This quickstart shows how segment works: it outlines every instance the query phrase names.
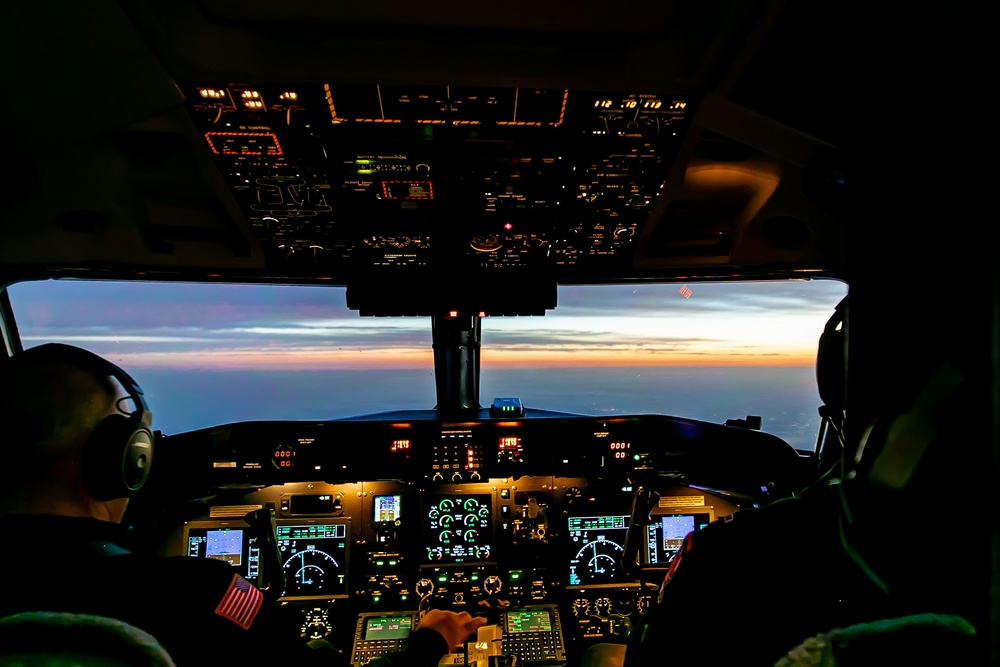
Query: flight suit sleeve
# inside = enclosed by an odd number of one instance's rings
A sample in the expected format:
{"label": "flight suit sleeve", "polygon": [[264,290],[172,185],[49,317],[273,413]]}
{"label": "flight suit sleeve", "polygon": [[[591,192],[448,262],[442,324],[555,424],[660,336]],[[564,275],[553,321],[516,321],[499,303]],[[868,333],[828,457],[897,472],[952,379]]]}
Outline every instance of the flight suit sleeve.
{"label": "flight suit sleeve", "polygon": [[286,638],[274,632],[274,624],[268,622],[269,606],[264,603],[263,594],[249,582],[235,573],[230,565],[221,561],[186,557],[156,558],[127,556],[105,559],[106,582],[124,582],[107,588],[107,598],[120,610],[112,614],[145,630],[160,642],[178,666],[210,664],[256,664],[335,665],[344,663],[336,651],[311,649],[295,638]]}

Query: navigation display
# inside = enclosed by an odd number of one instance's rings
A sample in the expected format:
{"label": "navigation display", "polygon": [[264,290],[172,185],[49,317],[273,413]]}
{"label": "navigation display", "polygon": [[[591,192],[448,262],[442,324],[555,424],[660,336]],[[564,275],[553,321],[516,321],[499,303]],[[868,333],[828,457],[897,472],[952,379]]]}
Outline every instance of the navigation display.
{"label": "navigation display", "polygon": [[209,558],[224,561],[233,566],[242,576],[252,581],[256,580],[259,571],[258,548],[251,545],[251,536],[248,528],[227,526],[189,526],[185,532],[186,554],[191,557]]}
{"label": "navigation display", "polygon": [[622,563],[623,547],[629,523],[628,516],[596,516],[592,517],[568,517],[568,531],[570,548],[569,567],[569,586],[613,584],[625,583],[626,577]]}
{"label": "navigation display", "polygon": [[644,553],[646,564],[668,564],[678,552],[687,534],[693,531],[701,529],[712,521],[712,514],[707,512],[692,514],[685,514],[681,513],[660,516],[657,521],[647,527]]}
{"label": "navigation display", "polygon": [[537,632],[552,632],[552,626],[551,616],[547,610],[520,610],[522,611],[508,612],[506,615],[506,632],[514,634],[518,633]]}
{"label": "navigation display", "polygon": [[408,638],[411,632],[413,623],[413,617],[409,615],[403,616],[393,616],[371,617],[366,620],[364,640],[395,640]]}
{"label": "navigation display", "polygon": [[288,523],[276,525],[277,543],[284,573],[286,586],[282,598],[327,597],[347,594],[348,525],[346,521],[341,520],[336,522],[312,523]]}
{"label": "navigation display", "polygon": [[374,521],[380,523],[392,523],[401,519],[401,496],[397,495],[380,495],[374,497]]}
{"label": "navigation display", "polygon": [[444,564],[482,562],[490,560],[492,537],[492,496],[488,494],[471,495],[453,494],[433,497],[424,517],[427,558],[428,562]]}

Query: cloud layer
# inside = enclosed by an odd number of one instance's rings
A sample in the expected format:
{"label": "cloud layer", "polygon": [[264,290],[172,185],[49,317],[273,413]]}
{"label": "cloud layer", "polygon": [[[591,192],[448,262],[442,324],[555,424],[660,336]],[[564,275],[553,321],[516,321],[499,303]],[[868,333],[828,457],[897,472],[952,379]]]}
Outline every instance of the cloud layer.
{"label": "cloud layer", "polygon": [[[264,285],[202,285],[171,283],[104,283],[80,281],[47,281],[14,285],[9,291],[21,336],[27,346],[49,341],[67,342],[84,347],[130,367],[287,370],[393,368],[429,369],[432,360],[430,322],[427,318],[363,318],[346,309],[344,288]],[[798,281],[794,282],[691,284],[691,298],[683,298],[676,285],[640,284],[560,287],[558,308],[544,317],[486,318],[483,322],[483,367],[532,368],[548,366],[809,366],[814,363],[816,344],[824,324],[847,287],[834,281]]]}

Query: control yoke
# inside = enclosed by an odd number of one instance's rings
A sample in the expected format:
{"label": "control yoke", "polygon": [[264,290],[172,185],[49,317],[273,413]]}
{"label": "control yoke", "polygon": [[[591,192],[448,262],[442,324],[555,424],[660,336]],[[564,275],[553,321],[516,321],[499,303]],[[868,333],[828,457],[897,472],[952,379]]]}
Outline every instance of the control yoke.
{"label": "control yoke", "polygon": [[[626,535],[623,551],[623,565],[626,575],[633,580],[642,581],[644,573],[652,570],[652,568],[645,568],[639,565],[639,552],[646,538],[646,527],[653,523],[651,512],[658,502],[660,497],[658,492],[639,486],[634,493],[630,522]],[[661,569],[658,576],[662,577]]]}
{"label": "control yoke", "polygon": [[243,519],[249,525],[258,545],[259,561],[259,573],[257,585],[263,594],[267,602],[273,603],[281,596],[285,588],[284,572],[281,565],[276,535],[276,524],[272,510],[264,508],[248,512]]}

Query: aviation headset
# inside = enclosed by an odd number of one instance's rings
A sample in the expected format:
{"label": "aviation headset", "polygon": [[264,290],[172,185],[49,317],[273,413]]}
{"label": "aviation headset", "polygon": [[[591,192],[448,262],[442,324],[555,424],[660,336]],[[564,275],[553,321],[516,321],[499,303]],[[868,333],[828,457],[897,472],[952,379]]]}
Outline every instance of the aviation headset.
{"label": "aviation headset", "polygon": [[139,386],[129,374],[111,362],[82,348],[58,343],[49,343],[31,348],[0,362],[0,379],[31,362],[60,362],[81,368],[99,377],[113,377],[127,393],[118,403],[130,398],[135,406],[131,414],[110,414],[100,422],[84,445],[81,456],[81,473],[84,487],[93,498],[103,501],[133,496],[145,485],[151,469],[154,438],[151,429],[152,415]]}

